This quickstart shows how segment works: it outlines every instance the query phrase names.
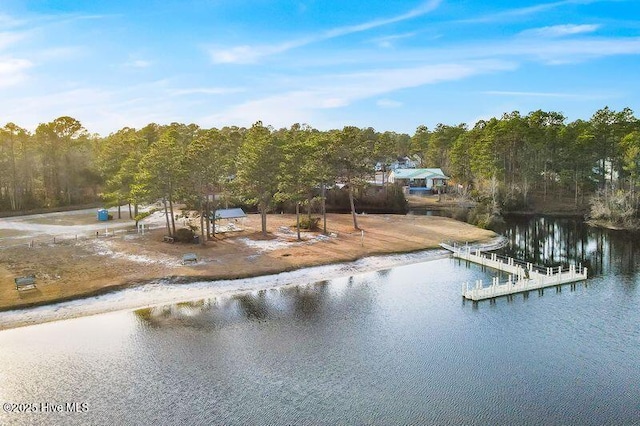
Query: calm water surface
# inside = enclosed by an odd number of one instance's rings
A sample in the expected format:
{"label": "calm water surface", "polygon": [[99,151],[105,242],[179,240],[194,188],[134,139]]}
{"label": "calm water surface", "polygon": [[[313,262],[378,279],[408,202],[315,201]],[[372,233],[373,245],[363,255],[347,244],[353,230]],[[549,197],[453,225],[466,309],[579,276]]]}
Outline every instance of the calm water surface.
{"label": "calm water surface", "polygon": [[640,424],[640,279],[634,266],[640,262],[638,240],[633,236],[590,230],[572,221],[540,218],[510,222],[503,231],[511,243],[504,251],[542,263],[582,261],[594,270],[594,278],[572,291],[569,286],[523,297],[476,304],[461,301],[461,282],[492,278],[492,273],[443,259],[330,281],[131,312],[108,314],[0,332],[0,403],[87,403],[86,413],[0,413],[0,424],[264,424],[557,424],[598,425]]}

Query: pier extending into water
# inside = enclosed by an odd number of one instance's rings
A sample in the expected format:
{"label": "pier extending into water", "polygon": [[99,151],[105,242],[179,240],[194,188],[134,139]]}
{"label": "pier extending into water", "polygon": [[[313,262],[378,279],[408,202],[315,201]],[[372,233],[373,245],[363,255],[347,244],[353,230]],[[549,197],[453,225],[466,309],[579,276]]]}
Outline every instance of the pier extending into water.
{"label": "pier extending into water", "polygon": [[570,265],[567,269],[561,266],[553,267],[545,267],[509,258],[500,258],[494,253],[483,253],[478,249],[472,250],[469,246],[458,247],[442,243],[442,247],[452,252],[453,257],[461,259],[504,272],[509,274],[507,281],[502,283],[497,277],[493,278],[490,286],[484,286],[482,280],[478,280],[472,285],[467,282],[462,285],[462,295],[465,299],[476,301],[504,296],[508,296],[518,293],[525,293],[538,289],[541,293],[544,288],[586,280],[588,275],[588,269],[581,265]]}

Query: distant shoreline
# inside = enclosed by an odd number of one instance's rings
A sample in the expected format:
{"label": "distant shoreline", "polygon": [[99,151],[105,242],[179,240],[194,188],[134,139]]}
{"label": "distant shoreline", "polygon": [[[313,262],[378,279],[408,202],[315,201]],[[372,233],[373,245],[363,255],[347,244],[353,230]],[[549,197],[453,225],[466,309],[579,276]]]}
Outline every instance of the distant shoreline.
{"label": "distant shoreline", "polygon": [[614,231],[620,231],[633,232],[635,233],[640,232],[640,226],[626,226],[613,223],[607,220],[587,220],[586,222],[589,226],[599,228],[606,229]]}

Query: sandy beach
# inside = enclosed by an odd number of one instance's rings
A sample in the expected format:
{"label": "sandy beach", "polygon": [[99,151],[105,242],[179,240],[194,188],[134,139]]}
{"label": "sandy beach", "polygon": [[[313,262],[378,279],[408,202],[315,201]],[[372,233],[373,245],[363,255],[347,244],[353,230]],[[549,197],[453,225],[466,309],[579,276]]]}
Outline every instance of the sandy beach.
{"label": "sandy beach", "polygon": [[[302,241],[298,241],[294,231],[295,215],[270,215],[268,221],[269,236],[265,237],[259,232],[260,220],[259,215],[250,215],[236,224],[241,231],[219,234],[205,245],[163,243],[162,238],[167,232],[162,226],[162,217],[157,215],[148,222],[150,230],[143,235],[125,231],[133,225],[127,220],[108,224],[112,227],[111,236],[100,235],[103,224],[96,224],[80,215],[63,224],[65,215],[58,216],[57,224],[51,224],[50,217],[0,221],[0,246],[0,329],[119,310],[214,297],[221,294],[267,289],[287,285],[296,285],[387,268],[407,263],[421,262],[446,254],[436,249],[441,241],[451,241],[475,243],[493,241],[495,233],[442,217],[427,216],[359,215],[358,220],[363,232],[353,230],[350,215],[329,214],[328,223],[329,237],[316,232],[302,232]],[[37,290],[17,291],[12,279],[27,274],[36,274]],[[181,264],[184,253],[195,253],[199,262],[189,265]],[[73,232],[85,231],[79,238]],[[96,232],[93,227],[102,227]]]}

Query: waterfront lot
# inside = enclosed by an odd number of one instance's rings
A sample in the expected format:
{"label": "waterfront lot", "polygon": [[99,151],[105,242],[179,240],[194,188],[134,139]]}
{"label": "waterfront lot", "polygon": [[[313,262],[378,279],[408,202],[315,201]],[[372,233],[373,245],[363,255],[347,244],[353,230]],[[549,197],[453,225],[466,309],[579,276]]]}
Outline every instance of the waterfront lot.
{"label": "waterfront lot", "polygon": [[[298,242],[294,231],[295,216],[273,214],[268,217],[269,236],[265,237],[260,233],[260,215],[250,215],[241,223],[242,231],[219,234],[205,245],[162,243],[162,237],[167,233],[158,217],[151,221],[151,230],[143,235],[126,232],[126,228],[133,229],[133,222],[120,221],[121,230],[111,237],[95,237],[95,232],[104,232],[105,223],[87,224],[85,215],[77,215],[79,225],[56,225],[33,223],[30,229],[22,219],[21,228],[26,237],[20,243],[4,236],[4,229],[11,230],[5,218],[1,224],[0,253],[0,309],[8,309],[65,300],[109,291],[169,277],[184,281],[238,278],[269,274],[306,267],[355,260],[369,255],[408,252],[436,247],[443,240],[478,241],[490,239],[494,233],[446,218],[427,216],[359,215],[358,221],[365,234],[354,230],[351,215],[329,214],[328,219],[329,238],[317,232],[302,232],[303,240]],[[32,291],[22,292],[15,290],[14,277],[35,274],[38,288]],[[182,265],[182,256],[186,253],[195,253],[199,259],[196,264]],[[35,242],[31,248],[26,241],[27,237]],[[52,220],[44,215],[41,222]],[[76,240],[75,236],[80,231],[85,231]]]}

